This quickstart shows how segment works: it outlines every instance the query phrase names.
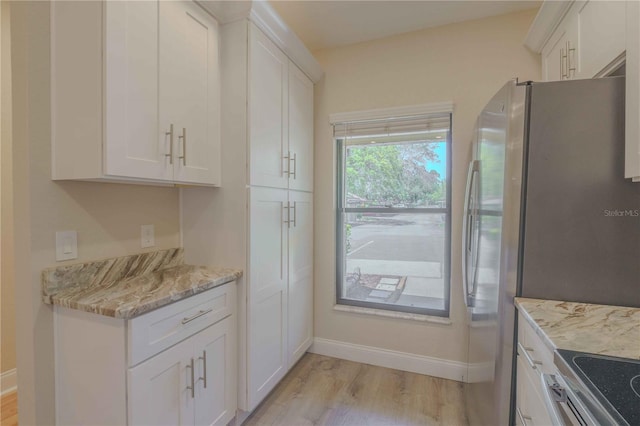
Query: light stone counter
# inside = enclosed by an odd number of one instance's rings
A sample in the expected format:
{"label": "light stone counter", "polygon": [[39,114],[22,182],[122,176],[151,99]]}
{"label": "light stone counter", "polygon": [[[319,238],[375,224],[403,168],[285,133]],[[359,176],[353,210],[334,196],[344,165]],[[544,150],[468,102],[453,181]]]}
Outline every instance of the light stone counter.
{"label": "light stone counter", "polygon": [[192,295],[235,280],[242,276],[242,271],[235,269],[184,265],[182,249],[166,250],[59,267],[44,270],[42,276],[42,285],[43,301],[47,303],[122,319],[129,319]]}
{"label": "light stone counter", "polygon": [[562,349],[635,359],[640,359],[640,308],[635,308],[523,298],[516,298],[515,303],[519,311],[551,350]]}

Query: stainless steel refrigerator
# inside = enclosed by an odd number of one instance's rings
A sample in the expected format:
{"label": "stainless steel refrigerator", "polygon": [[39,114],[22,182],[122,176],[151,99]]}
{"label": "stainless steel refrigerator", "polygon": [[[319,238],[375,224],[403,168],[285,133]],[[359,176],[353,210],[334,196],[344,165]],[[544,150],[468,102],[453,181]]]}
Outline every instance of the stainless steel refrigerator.
{"label": "stainless steel refrigerator", "polygon": [[469,167],[463,222],[463,285],[468,314],[468,383],[465,387],[467,414],[471,425],[513,425],[514,346],[516,325],[514,296],[640,307],[640,185],[624,178],[624,76],[597,79],[539,83],[508,82],[489,102],[478,118],[473,145],[473,159]]}

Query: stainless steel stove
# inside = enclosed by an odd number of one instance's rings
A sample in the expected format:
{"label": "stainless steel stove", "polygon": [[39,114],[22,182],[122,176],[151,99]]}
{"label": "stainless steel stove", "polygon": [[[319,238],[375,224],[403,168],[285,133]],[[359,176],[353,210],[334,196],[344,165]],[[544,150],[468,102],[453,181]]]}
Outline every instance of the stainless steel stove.
{"label": "stainless steel stove", "polygon": [[542,376],[547,407],[554,423],[561,425],[622,425],[635,426],[640,425],[640,360],[622,358],[564,350],[556,350],[554,362],[561,374]]}

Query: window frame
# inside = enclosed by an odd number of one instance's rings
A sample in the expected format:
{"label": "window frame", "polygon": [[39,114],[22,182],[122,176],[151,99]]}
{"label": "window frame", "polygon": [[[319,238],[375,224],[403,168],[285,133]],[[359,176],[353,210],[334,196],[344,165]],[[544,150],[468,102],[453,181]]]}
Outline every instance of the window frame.
{"label": "window frame", "polygon": [[[446,140],[441,141],[446,143],[446,206],[442,208],[399,208],[395,207],[355,208],[345,208],[346,150],[345,137],[334,136],[333,140],[337,148],[336,175],[336,227],[335,231],[336,243],[336,288],[336,304],[396,312],[450,318],[451,280],[451,249],[452,189],[452,145],[453,111],[439,111],[438,114],[449,113],[449,129]],[[397,213],[445,214],[443,279],[444,287],[444,310],[373,302],[350,299],[342,297],[347,256],[345,244],[344,218],[347,213]],[[398,145],[404,142],[397,142]]]}

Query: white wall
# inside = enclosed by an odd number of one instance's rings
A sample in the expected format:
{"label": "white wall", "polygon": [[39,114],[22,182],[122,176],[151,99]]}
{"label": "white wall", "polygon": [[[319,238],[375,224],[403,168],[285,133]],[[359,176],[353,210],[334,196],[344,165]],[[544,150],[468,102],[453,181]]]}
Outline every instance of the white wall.
{"label": "white wall", "polygon": [[[461,287],[461,221],[467,164],[470,157],[470,140],[476,116],[491,97],[508,79],[518,77],[522,80],[540,80],[540,57],[530,52],[521,44],[537,11],[531,10],[439,27],[348,46],[316,51],[314,55],[325,71],[325,77],[315,88],[315,289],[315,337],[456,361],[466,361],[466,332]],[[333,113],[429,103],[452,100],[455,104],[453,120],[453,195],[451,325],[444,325],[334,311],[335,288],[335,151],[328,116]]]}
{"label": "white wall", "polygon": [[51,141],[49,64],[49,2],[28,1],[11,3],[13,92],[13,158],[14,174],[16,303],[17,331],[16,335],[19,399],[19,423],[26,425],[48,425],[54,422],[54,387],[52,309],[40,300],[40,275],[44,268],[61,264],[55,261],[55,230],[78,230],[79,258],[65,263],[73,263],[146,251],[140,248],[140,224],[155,224],[156,246],[153,250],[179,246],[179,210],[177,189],[134,185],[51,181]]}

